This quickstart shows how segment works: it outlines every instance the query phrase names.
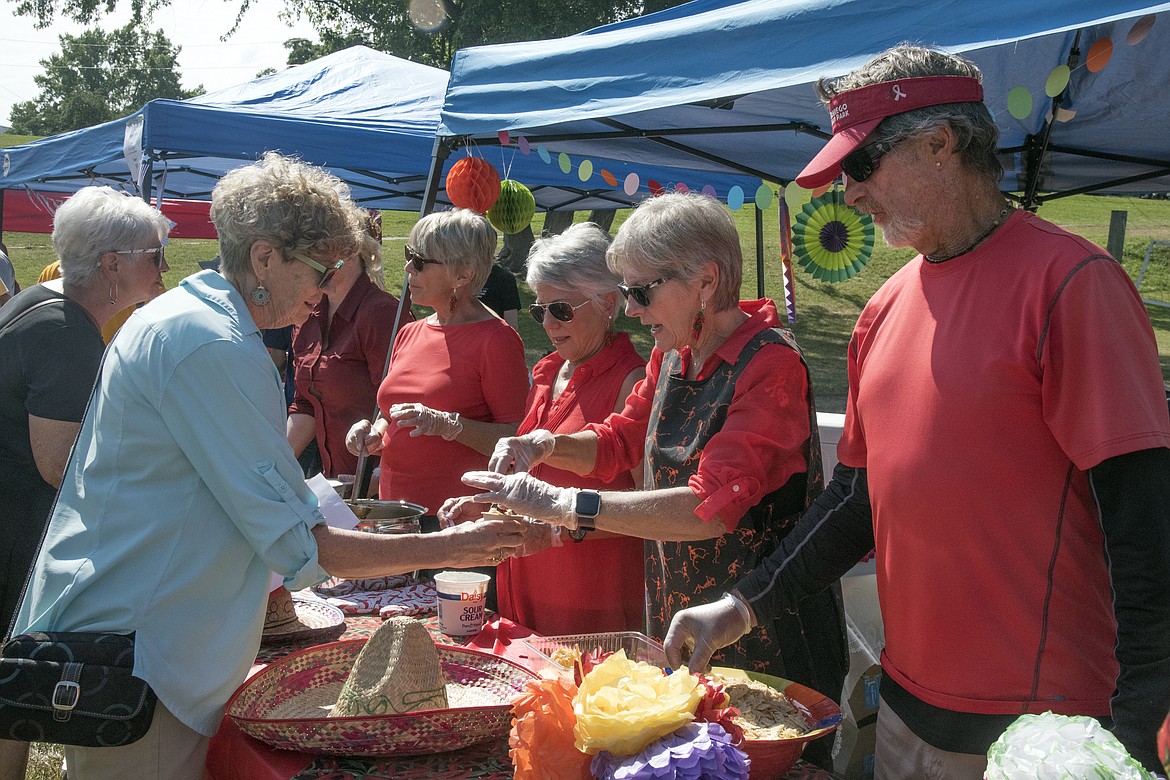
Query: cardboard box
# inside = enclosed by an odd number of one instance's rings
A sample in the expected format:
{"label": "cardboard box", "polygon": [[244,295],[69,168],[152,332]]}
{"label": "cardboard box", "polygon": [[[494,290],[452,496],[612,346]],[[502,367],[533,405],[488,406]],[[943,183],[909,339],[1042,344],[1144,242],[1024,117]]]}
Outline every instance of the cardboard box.
{"label": "cardboard box", "polygon": [[844,772],[845,780],[874,780],[874,761],[876,730],[876,722],[872,722],[858,729],[855,745]]}
{"label": "cardboard box", "polygon": [[842,723],[839,727],[840,737],[838,753],[834,756],[834,768],[848,780],[871,780],[874,776],[874,761],[877,715],[880,701],[879,690],[881,675],[880,665],[874,664],[862,671],[844,703]]}

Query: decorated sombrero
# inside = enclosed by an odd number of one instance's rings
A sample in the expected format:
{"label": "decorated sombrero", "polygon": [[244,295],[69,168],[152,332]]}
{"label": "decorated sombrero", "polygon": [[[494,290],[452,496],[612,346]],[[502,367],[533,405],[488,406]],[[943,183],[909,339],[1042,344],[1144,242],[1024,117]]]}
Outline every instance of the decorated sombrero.
{"label": "decorated sombrero", "polygon": [[858,211],[845,203],[843,191],[834,187],[821,196],[810,200],[796,216],[793,231],[793,253],[804,269],[816,278],[832,282],[844,281],[854,276],[862,270],[872,254],[874,242],[874,229],[871,217]]}
{"label": "decorated sombrero", "polygon": [[466,648],[441,645],[435,646],[451,703],[446,707],[395,714],[364,714],[329,718],[367,640],[355,639],[315,646],[286,656],[247,680],[230,699],[225,710],[243,732],[273,747],[317,754],[373,757],[389,755],[418,755],[454,750],[507,734],[511,724],[510,701],[524,691],[524,683],[537,675],[505,658]]}
{"label": "decorated sombrero", "polygon": [[282,586],[270,592],[262,637],[262,644],[274,644],[307,640],[325,642],[337,639],[345,630],[345,616],[341,610],[325,601],[292,594]]}

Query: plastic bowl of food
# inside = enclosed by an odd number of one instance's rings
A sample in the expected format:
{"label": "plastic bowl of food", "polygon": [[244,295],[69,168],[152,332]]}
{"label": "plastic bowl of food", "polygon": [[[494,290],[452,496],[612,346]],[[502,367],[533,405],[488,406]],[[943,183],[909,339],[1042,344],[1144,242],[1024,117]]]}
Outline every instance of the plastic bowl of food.
{"label": "plastic bowl of food", "polygon": [[[745,738],[741,748],[751,760],[750,777],[754,780],[766,780],[777,777],[788,771],[799,758],[804,748],[809,742],[833,732],[843,718],[840,707],[826,696],[810,688],[785,679],[758,673],[715,666],[711,672],[720,676],[731,699],[731,706],[741,710],[741,718],[737,721],[745,730]],[[752,727],[747,720],[768,723],[779,718],[780,714],[793,718],[793,730],[804,732],[791,736],[754,736],[770,732],[783,732],[783,724],[765,730],[758,725]],[[781,694],[782,698],[775,697],[755,686],[737,685],[737,681],[756,681]]]}

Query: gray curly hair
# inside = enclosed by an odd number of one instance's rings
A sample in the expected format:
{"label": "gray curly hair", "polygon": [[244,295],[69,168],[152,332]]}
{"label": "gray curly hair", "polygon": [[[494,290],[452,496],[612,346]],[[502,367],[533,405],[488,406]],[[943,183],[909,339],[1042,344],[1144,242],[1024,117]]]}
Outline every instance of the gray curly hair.
{"label": "gray curly hair", "polygon": [[291,252],[330,258],[351,256],[360,249],[363,232],[360,211],[354,207],[346,184],[320,168],[270,151],[257,162],[232,170],[222,178],[213,190],[210,217],[218,232],[222,273],[230,279],[239,279],[252,273],[250,251],[257,241],[265,240],[283,253],[285,262],[292,262]]}

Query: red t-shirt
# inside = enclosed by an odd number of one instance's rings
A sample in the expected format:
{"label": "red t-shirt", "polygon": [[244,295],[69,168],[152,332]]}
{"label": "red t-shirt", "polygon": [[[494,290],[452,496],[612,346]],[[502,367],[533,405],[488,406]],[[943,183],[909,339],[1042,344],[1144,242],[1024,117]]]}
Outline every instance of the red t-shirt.
{"label": "red t-shirt", "polygon": [[[509,558],[497,568],[499,613],[544,635],[641,630],[644,610],[643,540],[633,537],[596,538],[591,535],[578,544],[563,536],[563,546],[520,558]],[[528,411],[517,433],[522,434],[540,428],[556,433],[576,433],[589,423],[603,420],[613,412],[626,377],[645,363],[624,332],[576,369],[559,397],[552,399],[552,386],[565,361],[555,352],[539,361],[533,369],[533,386],[529,394]],[[636,487],[628,469],[607,481],[537,464],[530,474],[554,485],[606,490],[628,490]]]}
{"label": "red t-shirt", "polygon": [[[791,476],[808,469],[803,447],[810,435],[808,413],[777,415],[776,409],[807,409],[807,379],[798,354],[783,344],[766,345],[746,366],[736,384],[734,396],[721,430],[712,436],[701,455],[698,469],[687,485],[702,501],[695,514],[707,522],[721,515],[729,530],[767,494],[783,486]],[[647,366],[647,376],[634,389],[621,413],[610,416],[604,423],[586,426],[598,434],[598,449],[594,475],[605,479],[634,466],[644,454],[647,423],[664,355],[655,348]],[[775,304],[766,298],[738,304],[750,316],[716,351],[699,374],[699,379],[709,376],[722,361],[734,364],[741,350],[755,334],[780,324]],[[686,371],[691,358],[689,346],[682,349],[682,371]]]}
{"label": "red t-shirt", "polygon": [[[365,274],[361,274],[327,324],[328,299],[323,298],[305,322],[293,330],[293,341],[296,393],[289,414],[305,414],[315,418],[315,436],[321,455],[323,473],[330,478],[340,473],[354,474],[357,458],[346,450],[345,437],[353,424],[373,415],[377,387],[381,381],[398,305],[397,298],[379,289]],[[401,324],[414,320],[408,308],[402,314]]]}
{"label": "red t-shirt", "polygon": [[918,257],[891,277],[866,305],[849,346],[849,400],[837,456],[844,465],[867,469],[876,543],[878,589],[885,626],[884,671],[920,701],[954,711],[993,714],[1053,711],[1065,714],[1106,715],[1118,672],[1110,584],[1100,525],[1085,471],[1107,458],[1143,449],[1170,446],[1170,428],[1155,340],[1140,298],[1125,271],[1098,247],[1020,210],[988,241],[973,252],[935,266]]}
{"label": "red t-shirt", "polygon": [[[394,347],[391,367],[377,394],[378,406],[386,417],[392,404],[414,402],[445,412],[457,412],[466,419],[495,423],[518,422],[524,417],[524,402],[530,388],[521,337],[504,321],[493,317],[484,321],[460,325],[439,326],[428,319],[411,323],[401,329]],[[384,499],[410,501],[427,507],[430,514],[436,513],[445,499],[470,493],[460,480],[465,471],[486,469],[488,457],[458,442],[435,436],[410,437],[411,428],[400,428],[391,422],[383,441],[379,495]]]}

